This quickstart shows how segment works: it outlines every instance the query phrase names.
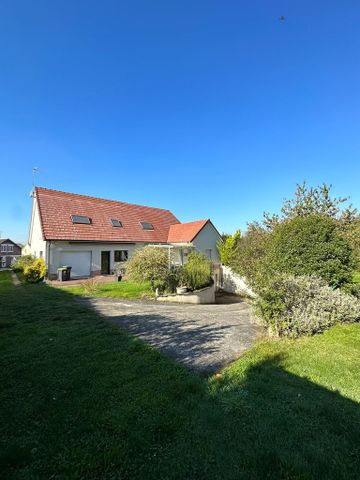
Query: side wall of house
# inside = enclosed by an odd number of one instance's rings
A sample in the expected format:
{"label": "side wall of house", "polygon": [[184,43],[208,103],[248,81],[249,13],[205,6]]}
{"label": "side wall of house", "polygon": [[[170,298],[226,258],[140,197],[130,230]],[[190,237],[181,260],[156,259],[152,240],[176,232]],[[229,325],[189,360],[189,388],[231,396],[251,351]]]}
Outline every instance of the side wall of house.
{"label": "side wall of house", "polygon": [[201,252],[205,254],[209,257],[216,263],[220,262],[217,248],[217,244],[221,239],[218,233],[211,223],[207,223],[203,229],[199,233],[192,242],[196,249]]}
{"label": "side wall of house", "polygon": [[37,257],[43,257],[47,262],[47,256],[46,241],[43,240],[41,225],[40,216],[38,205],[36,198],[33,198],[32,218],[31,219],[29,235],[29,249],[31,254]]}

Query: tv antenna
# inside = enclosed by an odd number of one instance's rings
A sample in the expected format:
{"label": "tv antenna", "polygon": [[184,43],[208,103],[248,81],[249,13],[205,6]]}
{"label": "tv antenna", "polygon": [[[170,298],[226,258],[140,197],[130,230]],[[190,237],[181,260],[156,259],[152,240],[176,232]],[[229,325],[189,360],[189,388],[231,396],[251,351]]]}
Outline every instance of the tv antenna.
{"label": "tv antenna", "polygon": [[39,172],[39,168],[37,167],[32,167],[32,185],[33,189],[35,186],[35,177],[38,172]]}

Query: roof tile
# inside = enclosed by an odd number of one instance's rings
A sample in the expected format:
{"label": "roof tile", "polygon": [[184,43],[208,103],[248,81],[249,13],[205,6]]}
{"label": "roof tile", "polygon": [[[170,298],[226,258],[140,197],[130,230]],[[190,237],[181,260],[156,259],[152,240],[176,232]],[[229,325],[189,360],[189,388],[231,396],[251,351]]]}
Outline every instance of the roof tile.
{"label": "roof tile", "polygon": [[175,224],[170,226],[168,238],[167,242],[172,243],[191,242],[202,229],[209,221],[209,219],[202,220],[196,221],[180,224],[181,223]]}
{"label": "roof tile", "polygon": [[[170,226],[174,226],[180,222],[169,210],[137,205],[128,203],[63,192],[40,187],[36,187],[36,195],[39,207],[44,239],[48,240],[97,241],[167,243]],[[92,219],[91,225],[73,224],[70,215],[85,215]],[[144,230],[140,224],[141,220],[153,224],[155,230]],[[122,222],[123,227],[112,227],[111,218],[118,219]]]}

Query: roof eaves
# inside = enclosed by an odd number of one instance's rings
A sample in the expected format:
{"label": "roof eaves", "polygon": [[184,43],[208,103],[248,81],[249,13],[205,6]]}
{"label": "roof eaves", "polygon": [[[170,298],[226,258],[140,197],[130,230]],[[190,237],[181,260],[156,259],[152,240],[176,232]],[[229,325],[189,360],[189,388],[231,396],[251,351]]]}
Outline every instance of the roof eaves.
{"label": "roof eaves", "polygon": [[210,219],[206,219],[205,221],[204,219],[204,224],[202,226],[197,232],[191,239],[190,242],[194,242],[193,241],[203,229],[210,221],[211,224]]}

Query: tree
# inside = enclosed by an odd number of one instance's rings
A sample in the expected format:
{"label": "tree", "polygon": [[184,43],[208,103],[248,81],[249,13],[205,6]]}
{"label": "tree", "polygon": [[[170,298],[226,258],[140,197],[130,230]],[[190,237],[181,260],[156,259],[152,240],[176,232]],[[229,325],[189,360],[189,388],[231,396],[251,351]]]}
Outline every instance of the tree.
{"label": "tree", "polygon": [[326,184],[316,187],[308,187],[305,182],[297,185],[294,198],[285,200],[281,209],[281,215],[271,214],[265,212],[263,216],[263,223],[266,228],[271,230],[283,221],[299,217],[305,217],[311,215],[319,215],[329,217],[338,220],[347,224],[352,222],[359,218],[358,211],[350,204],[342,208],[343,205],[349,201],[349,197],[332,197],[331,192],[332,186]]}
{"label": "tree", "polygon": [[223,234],[223,241],[218,243],[217,246],[221,263],[225,265],[229,265],[236,246],[241,236],[240,230],[236,230],[233,235],[229,234]]}

